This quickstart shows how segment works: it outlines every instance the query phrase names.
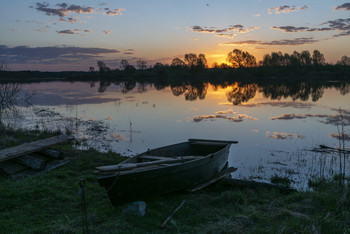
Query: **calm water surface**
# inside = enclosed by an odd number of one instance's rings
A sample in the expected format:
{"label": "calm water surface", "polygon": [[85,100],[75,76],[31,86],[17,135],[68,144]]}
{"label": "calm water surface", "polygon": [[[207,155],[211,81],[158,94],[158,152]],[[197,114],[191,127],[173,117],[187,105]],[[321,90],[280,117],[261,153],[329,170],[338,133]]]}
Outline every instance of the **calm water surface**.
{"label": "calm water surface", "polygon": [[102,151],[109,150],[130,156],[144,151],[148,149],[185,141],[189,138],[201,138],[231,140],[238,140],[238,144],[231,147],[229,163],[238,168],[232,177],[257,179],[265,181],[275,174],[289,177],[295,181],[295,186],[301,188],[306,187],[307,179],[313,176],[328,176],[338,171],[337,155],[326,155],[309,151],[321,144],[333,147],[339,146],[337,124],[340,106],[343,111],[343,117],[346,132],[349,133],[350,115],[350,85],[335,81],[317,85],[311,85],[307,83],[278,85],[240,84],[236,83],[216,86],[209,84],[166,86],[144,85],[137,83],[129,83],[47,82],[27,84],[23,85],[23,93],[34,93],[30,107],[19,106],[20,111],[7,117],[6,121],[17,127],[70,130],[78,138],[84,140],[80,148],[93,147]]}

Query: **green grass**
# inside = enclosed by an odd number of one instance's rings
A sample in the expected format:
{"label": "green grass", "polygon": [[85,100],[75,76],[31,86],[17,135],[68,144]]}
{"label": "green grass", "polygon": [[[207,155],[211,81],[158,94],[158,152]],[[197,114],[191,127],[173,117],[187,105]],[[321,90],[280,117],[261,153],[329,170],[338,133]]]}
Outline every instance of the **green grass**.
{"label": "green grass", "polygon": [[[71,159],[71,163],[49,172],[19,180],[14,180],[5,176],[0,176],[0,227],[1,233],[82,233],[81,197],[77,194],[81,177],[86,179],[86,198],[89,229],[91,233],[262,233],[350,233],[350,200],[349,189],[345,186],[340,186],[337,181],[322,181],[322,183],[312,183],[312,191],[283,194],[273,189],[260,189],[238,188],[217,184],[195,193],[180,192],[156,198],[150,198],[145,200],[147,204],[146,215],[142,217],[123,213],[125,206],[113,207],[109,201],[105,190],[97,184],[96,177],[93,173],[95,167],[101,165],[120,162],[125,158],[113,153],[100,153],[94,150],[78,151],[68,144],[57,147]],[[184,199],[186,202],[173,217],[173,221],[169,221],[164,228],[159,227],[166,218]],[[29,132],[18,134],[13,132],[13,138],[17,140],[37,133]]]}

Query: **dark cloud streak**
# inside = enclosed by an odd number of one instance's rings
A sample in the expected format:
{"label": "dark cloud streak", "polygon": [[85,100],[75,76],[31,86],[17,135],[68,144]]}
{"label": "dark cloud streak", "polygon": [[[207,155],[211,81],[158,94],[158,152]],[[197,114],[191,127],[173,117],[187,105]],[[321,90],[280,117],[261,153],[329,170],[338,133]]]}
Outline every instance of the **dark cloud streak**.
{"label": "dark cloud streak", "polygon": [[241,41],[231,42],[220,44],[223,45],[258,45],[277,46],[292,46],[308,44],[312,44],[319,41],[320,40],[316,40],[311,37],[307,37],[309,38],[304,38],[286,39],[276,40],[268,42],[264,41],[251,40]]}
{"label": "dark cloud streak", "polygon": [[350,11],[350,3],[345,3],[339,6],[335,7],[335,10],[339,10]]}
{"label": "dark cloud streak", "polygon": [[[119,53],[121,51],[111,49],[97,48],[71,47],[65,46],[43,47],[35,47],[19,46],[11,48],[4,45],[0,45],[0,59],[4,59],[9,63],[16,64],[35,63],[58,64],[67,62],[67,60],[79,62],[88,60],[95,61],[100,58],[105,54]],[[74,31],[66,30],[62,30],[66,33],[74,33]]]}
{"label": "dark cloud streak", "polygon": [[40,3],[38,2],[31,8],[35,8],[37,11],[42,12],[49,16],[56,16],[63,17],[68,15],[69,13],[74,12],[78,14],[89,13],[93,13],[94,11],[95,10],[91,7],[84,7],[76,5],[72,5],[68,6],[69,5],[65,3],[57,4],[55,5],[60,8],[51,8],[49,3],[45,2],[44,3]]}
{"label": "dark cloud streak", "polygon": [[284,32],[290,33],[303,32],[311,32],[332,31],[341,31],[341,33],[335,35],[332,37],[337,37],[346,36],[350,35],[350,18],[344,18],[346,19],[339,18],[341,19],[331,20],[323,23],[320,25],[328,25],[325,27],[319,27],[321,28],[313,27],[305,27],[285,26],[281,26],[279,27],[275,26],[271,28],[273,29],[280,30]]}
{"label": "dark cloud streak", "polygon": [[272,14],[274,12],[277,14],[284,13],[288,13],[295,12],[303,10],[306,10],[308,7],[306,5],[298,7],[285,5],[283,6],[278,6],[273,8],[269,8],[268,10],[268,14]]}

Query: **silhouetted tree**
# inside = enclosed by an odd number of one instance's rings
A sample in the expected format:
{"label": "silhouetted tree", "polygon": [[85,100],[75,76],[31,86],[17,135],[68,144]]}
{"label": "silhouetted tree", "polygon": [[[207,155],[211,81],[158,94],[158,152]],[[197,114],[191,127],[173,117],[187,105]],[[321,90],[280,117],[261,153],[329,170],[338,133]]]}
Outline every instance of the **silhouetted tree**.
{"label": "silhouetted tree", "polygon": [[314,50],[313,53],[312,57],[312,61],[313,65],[317,66],[321,66],[325,65],[325,59],[323,54],[318,50]]}
{"label": "silhouetted tree", "polygon": [[159,70],[165,67],[164,66],[162,63],[158,62],[153,66],[154,71],[155,70]]}
{"label": "silhouetted tree", "polygon": [[137,65],[137,66],[139,70],[143,70],[147,68],[147,61],[140,59],[136,61]]}
{"label": "silhouetted tree", "polygon": [[346,66],[350,66],[350,58],[344,55],[338,62],[337,60],[337,65]]}
{"label": "silhouetted tree", "polygon": [[186,63],[182,60],[178,58],[174,58],[172,61],[171,66],[173,68],[184,68],[186,65]]}
{"label": "silhouetted tree", "polygon": [[97,64],[98,67],[100,72],[106,72],[110,71],[110,68],[106,66],[106,64],[102,61],[98,61]]}
{"label": "silhouetted tree", "polygon": [[212,66],[213,68],[217,68],[222,69],[230,68],[230,66],[228,64],[224,63],[219,64],[216,62],[214,62]]}
{"label": "silhouetted tree", "polygon": [[186,61],[189,68],[193,69],[197,63],[197,55],[192,53],[188,53],[190,54],[185,54],[184,60]]}
{"label": "silhouetted tree", "polygon": [[305,50],[306,51],[302,51],[300,55],[300,59],[302,67],[303,66],[310,66],[312,63],[312,59],[311,55],[309,51]]}
{"label": "silhouetted tree", "polygon": [[275,67],[284,66],[288,64],[289,56],[288,54],[284,55],[283,56],[282,52],[272,52],[271,55],[269,54],[264,55],[262,63],[263,66],[271,67]]}
{"label": "silhouetted tree", "polygon": [[90,72],[94,72],[95,70],[95,68],[94,67],[90,67],[89,70]]}
{"label": "silhouetted tree", "polygon": [[131,65],[127,65],[124,70],[126,72],[131,73],[136,71],[136,68],[135,67]]}
{"label": "silhouetted tree", "polygon": [[243,51],[238,49],[235,49],[231,52],[229,52],[226,61],[230,63],[231,63],[234,68],[252,67],[256,66],[256,58],[248,52]]}
{"label": "silhouetted tree", "polygon": [[123,59],[124,60],[121,60],[120,64],[121,62],[121,67],[123,70],[127,70],[125,69],[129,66],[129,62],[127,60]]}
{"label": "silhouetted tree", "polygon": [[290,61],[289,65],[294,66],[301,66],[302,64],[300,58],[301,56],[299,52],[295,51],[294,51],[292,55],[290,55],[290,57],[289,61]]}
{"label": "silhouetted tree", "polygon": [[199,54],[197,60],[196,67],[199,68],[205,68],[209,65],[207,65],[207,61],[205,55],[203,54]]}

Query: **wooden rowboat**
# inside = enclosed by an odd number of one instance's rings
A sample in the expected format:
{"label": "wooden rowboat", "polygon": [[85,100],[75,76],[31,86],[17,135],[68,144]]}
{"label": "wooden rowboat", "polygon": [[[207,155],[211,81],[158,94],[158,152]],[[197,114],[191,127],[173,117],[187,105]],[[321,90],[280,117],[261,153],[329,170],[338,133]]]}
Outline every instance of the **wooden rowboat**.
{"label": "wooden rowboat", "polygon": [[106,189],[110,200],[113,205],[144,199],[146,197],[154,196],[186,189],[193,187],[210,180],[226,167],[230,145],[238,142],[232,141],[204,140],[198,139],[190,139],[186,142],[167,146],[150,150],[132,157],[119,164],[115,165],[101,166],[96,168],[99,175],[98,179],[98,183]]}

